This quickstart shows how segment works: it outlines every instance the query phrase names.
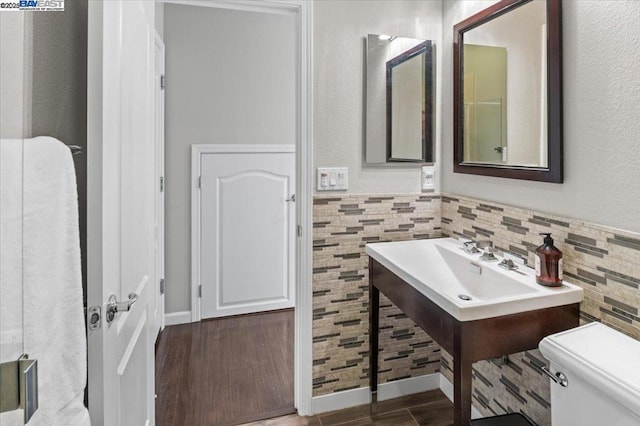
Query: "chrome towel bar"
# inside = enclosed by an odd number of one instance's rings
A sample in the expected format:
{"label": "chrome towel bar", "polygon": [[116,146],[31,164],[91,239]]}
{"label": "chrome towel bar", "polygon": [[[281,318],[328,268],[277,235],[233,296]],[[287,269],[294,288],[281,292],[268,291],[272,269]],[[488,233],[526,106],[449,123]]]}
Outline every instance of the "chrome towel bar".
{"label": "chrome towel bar", "polygon": [[81,154],[83,150],[81,146],[75,145],[67,145],[68,147],[71,151],[72,155],[76,155]]}

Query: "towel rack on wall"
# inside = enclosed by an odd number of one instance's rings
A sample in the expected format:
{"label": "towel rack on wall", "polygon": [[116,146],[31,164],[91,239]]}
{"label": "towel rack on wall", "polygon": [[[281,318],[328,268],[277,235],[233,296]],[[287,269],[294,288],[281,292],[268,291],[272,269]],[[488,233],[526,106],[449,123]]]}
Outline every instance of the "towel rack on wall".
{"label": "towel rack on wall", "polygon": [[71,151],[72,155],[77,155],[82,153],[82,147],[77,145],[68,145],[68,146]]}

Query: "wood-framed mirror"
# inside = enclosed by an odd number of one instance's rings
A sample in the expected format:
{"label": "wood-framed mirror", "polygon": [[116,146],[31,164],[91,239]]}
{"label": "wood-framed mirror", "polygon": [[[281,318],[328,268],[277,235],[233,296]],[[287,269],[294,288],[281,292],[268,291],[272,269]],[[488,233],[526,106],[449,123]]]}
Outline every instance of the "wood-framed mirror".
{"label": "wood-framed mirror", "polygon": [[368,34],[365,40],[366,61],[365,66],[365,114],[364,163],[369,166],[409,167],[432,162],[434,158],[433,147],[433,102],[434,98],[433,53],[433,42],[429,40],[379,34]]}
{"label": "wood-framed mirror", "polygon": [[557,183],[563,182],[562,105],[562,63],[561,0],[503,0],[454,25],[454,172]]}
{"label": "wood-framed mirror", "polygon": [[432,68],[431,47],[431,42],[427,39],[386,62],[387,104],[387,162],[423,162],[432,160],[427,153],[431,151],[432,144],[431,107],[432,100],[431,79]]}

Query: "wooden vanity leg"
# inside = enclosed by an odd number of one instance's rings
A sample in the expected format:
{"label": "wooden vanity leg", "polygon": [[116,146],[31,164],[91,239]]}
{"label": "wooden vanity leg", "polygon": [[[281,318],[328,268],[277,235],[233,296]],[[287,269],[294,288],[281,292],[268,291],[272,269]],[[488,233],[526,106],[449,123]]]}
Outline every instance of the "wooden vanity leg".
{"label": "wooden vanity leg", "polygon": [[454,354],[452,354],[454,359],[454,426],[469,426],[471,421],[472,389],[472,363],[468,353],[465,353],[465,346],[468,348],[468,344],[465,345],[465,337],[462,326],[457,326],[454,335]]}
{"label": "wooden vanity leg", "polygon": [[369,348],[369,362],[370,360],[369,372],[371,399],[370,412],[373,417],[377,412],[377,388],[378,382],[377,378],[378,370],[378,356],[379,350],[378,343],[379,321],[379,290],[373,285],[372,268],[372,260],[370,260],[369,275]]}

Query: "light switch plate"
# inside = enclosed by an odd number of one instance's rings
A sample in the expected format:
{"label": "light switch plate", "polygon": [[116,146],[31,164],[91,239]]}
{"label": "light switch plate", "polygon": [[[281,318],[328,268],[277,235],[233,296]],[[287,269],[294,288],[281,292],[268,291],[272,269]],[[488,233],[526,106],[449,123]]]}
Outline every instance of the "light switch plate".
{"label": "light switch plate", "polygon": [[317,191],[343,191],[348,189],[348,168],[344,167],[335,167],[331,168],[317,168],[317,180],[316,185]]}
{"label": "light switch plate", "polygon": [[435,166],[431,165],[429,166],[422,166],[421,175],[421,190],[435,190],[436,186],[436,175]]}

